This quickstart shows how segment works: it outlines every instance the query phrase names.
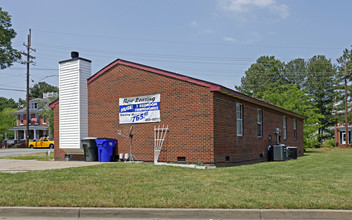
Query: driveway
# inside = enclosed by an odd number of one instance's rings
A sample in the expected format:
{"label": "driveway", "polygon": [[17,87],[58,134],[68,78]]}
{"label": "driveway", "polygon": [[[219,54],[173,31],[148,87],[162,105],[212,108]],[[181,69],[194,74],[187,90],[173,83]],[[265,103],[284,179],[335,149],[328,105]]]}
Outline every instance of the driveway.
{"label": "driveway", "polygon": [[49,150],[52,152],[54,152],[54,150],[53,149],[39,149],[21,148],[15,148],[1,149],[0,147],[0,157],[12,155],[32,154],[34,153],[43,152],[47,152]]}
{"label": "driveway", "polygon": [[0,159],[0,172],[12,173],[25,172],[26,172],[34,170],[42,170],[59,169],[75,167],[89,166],[94,165],[99,165],[103,163],[99,162],[95,162],[75,161],[48,161],[26,160],[20,160],[4,159]]}

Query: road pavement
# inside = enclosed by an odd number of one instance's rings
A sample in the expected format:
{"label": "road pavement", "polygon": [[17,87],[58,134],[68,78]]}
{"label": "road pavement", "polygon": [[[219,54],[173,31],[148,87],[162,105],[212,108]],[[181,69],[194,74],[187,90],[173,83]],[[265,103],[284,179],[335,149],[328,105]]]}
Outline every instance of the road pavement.
{"label": "road pavement", "polygon": [[42,149],[38,149],[22,148],[7,148],[9,149],[4,148],[0,148],[0,157],[14,155],[31,154],[41,152],[46,152],[50,150],[51,152],[55,152],[53,151],[55,150],[46,148]]}

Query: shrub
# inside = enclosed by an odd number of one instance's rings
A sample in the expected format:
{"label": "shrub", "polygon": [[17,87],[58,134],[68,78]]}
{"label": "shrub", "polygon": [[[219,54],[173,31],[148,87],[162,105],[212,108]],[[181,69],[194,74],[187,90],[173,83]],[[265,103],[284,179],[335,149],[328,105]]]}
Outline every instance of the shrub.
{"label": "shrub", "polygon": [[323,140],[322,147],[325,148],[332,148],[337,147],[337,143],[336,143],[335,139],[329,139],[324,141]]}

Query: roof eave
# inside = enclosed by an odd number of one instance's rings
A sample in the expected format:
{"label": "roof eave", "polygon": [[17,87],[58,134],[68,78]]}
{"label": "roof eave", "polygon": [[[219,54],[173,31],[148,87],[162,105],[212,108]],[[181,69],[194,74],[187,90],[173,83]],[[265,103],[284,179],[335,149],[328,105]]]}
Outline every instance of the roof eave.
{"label": "roof eave", "polygon": [[52,109],[59,103],[59,98],[57,98],[57,99],[49,104],[48,107]]}
{"label": "roof eave", "polygon": [[293,112],[288,110],[271,104],[263,101],[246,95],[227,88],[226,87],[218,86],[214,86],[209,89],[214,92],[219,92],[248,102],[264,107],[280,112],[286,114],[302,119],[306,119],[309,117]]}

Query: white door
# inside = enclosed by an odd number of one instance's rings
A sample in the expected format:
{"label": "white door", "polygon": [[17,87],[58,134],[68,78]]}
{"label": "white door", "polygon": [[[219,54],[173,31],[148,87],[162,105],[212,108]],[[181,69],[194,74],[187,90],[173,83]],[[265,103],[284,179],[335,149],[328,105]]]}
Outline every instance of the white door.
{"label": "white door", "polygon": [[341,144],[346,144],[346,132],[344,131],[342,131],[342,137]]}

